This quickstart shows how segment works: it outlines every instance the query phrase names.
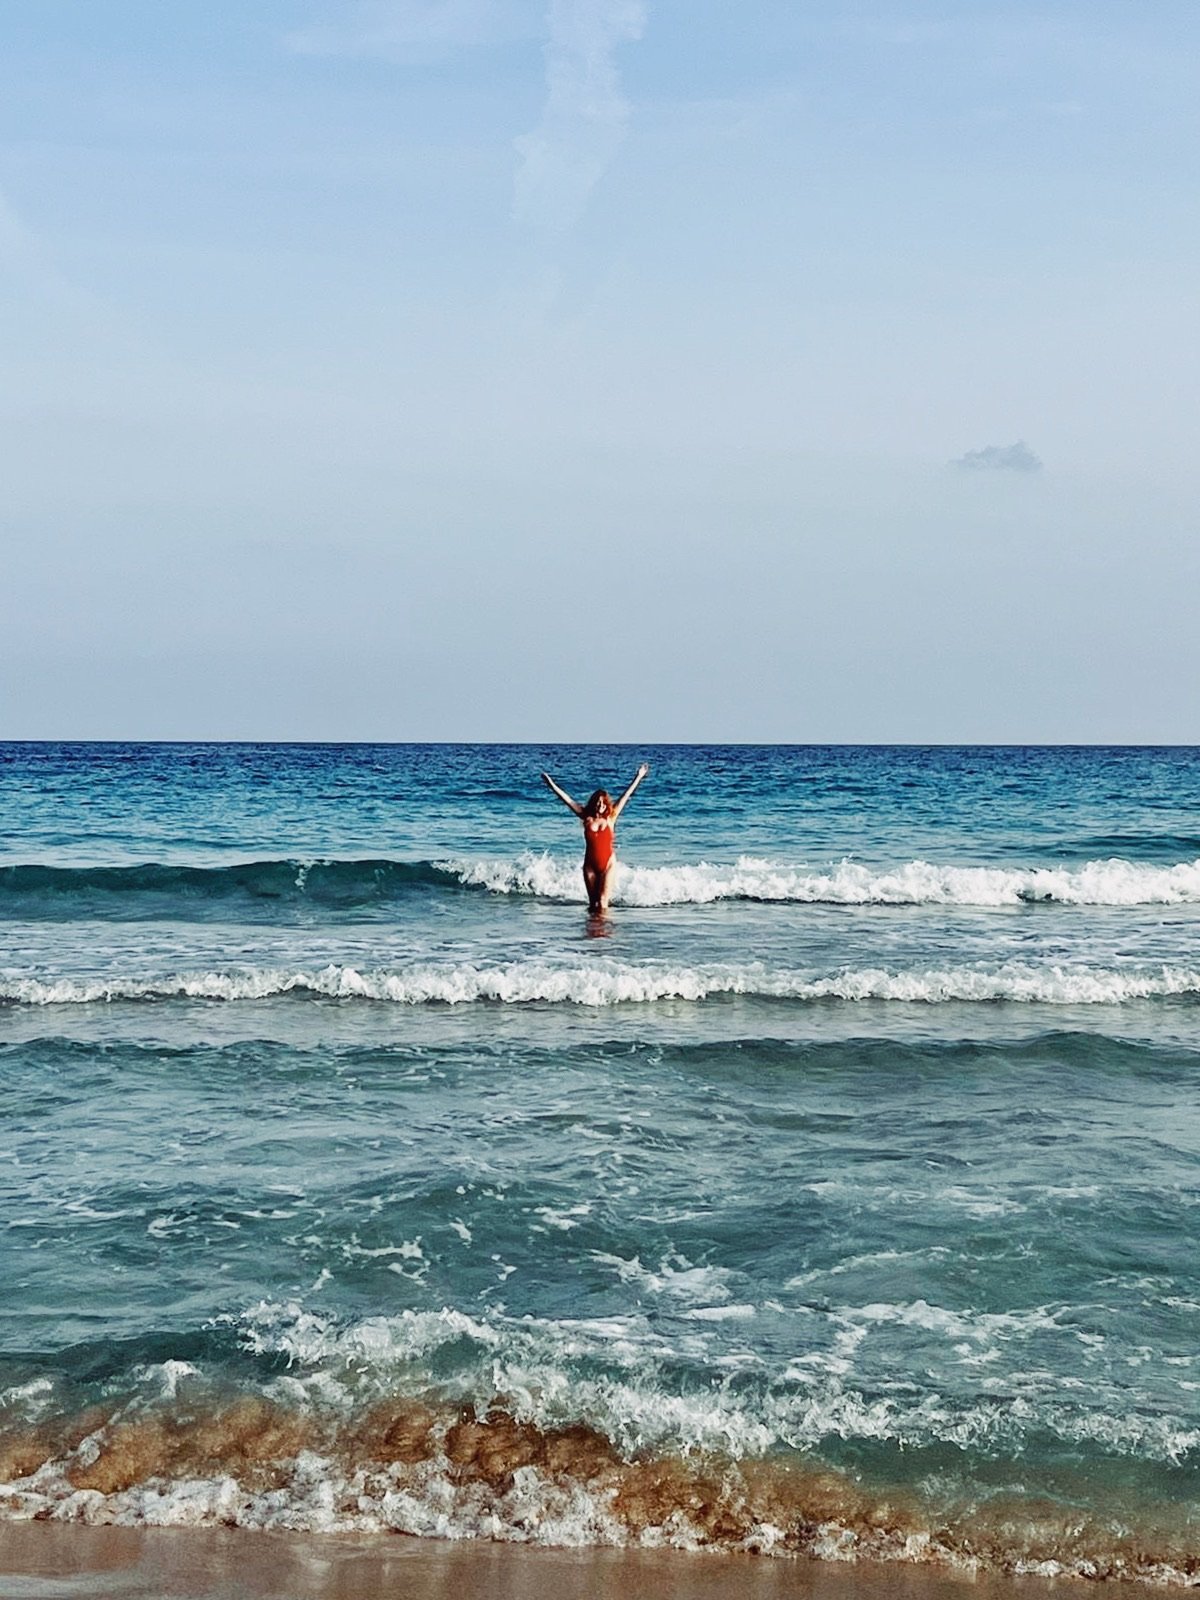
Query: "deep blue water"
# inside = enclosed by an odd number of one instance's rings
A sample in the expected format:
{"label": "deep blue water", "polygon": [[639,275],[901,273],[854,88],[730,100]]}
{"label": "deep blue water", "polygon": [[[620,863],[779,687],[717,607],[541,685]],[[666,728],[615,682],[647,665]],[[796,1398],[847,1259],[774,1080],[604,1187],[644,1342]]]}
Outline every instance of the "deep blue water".
{"label": "deep blue water", "polygon": [[[1192,1242],[1200,1197],[1200,1119],[1194,1109],[1200,957],[1200,752],[1190,749],[36,745],[0,746],[0,1483],[10,1515],[323,1527],[364,1526],[551,1540],[643,1538],[1181,1577],[1191,1570],[1200,1439],[1200,1275]],[[576,795],[623,787],[642,758],[653,768],[620,822],[617,902],[606,921],[586,916],[578,824],[538,782],[544,767]],[[462,1409],[528,1431],[502,1471],[465,1458],[452,1428]],[[379,1441],[378,1407],[409,1405],[435,1418],[422,1452]],[[581,1425],[613,1456],[601,1474],[527,1443]],[[687,1476],[636,1515],[621,1484],[649,1466]],[[740,1502],[721,1522],[696,1511],[695,1474]]]}

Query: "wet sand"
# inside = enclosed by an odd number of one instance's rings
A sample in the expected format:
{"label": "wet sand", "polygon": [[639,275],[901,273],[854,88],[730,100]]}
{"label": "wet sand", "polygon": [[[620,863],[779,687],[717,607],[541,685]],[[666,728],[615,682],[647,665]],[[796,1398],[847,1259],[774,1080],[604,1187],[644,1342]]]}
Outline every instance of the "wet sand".
{"label": "wet sand", "polygon": [[[950,1576],[929,1568],[656,1551],[558,1550],[472,1542],[461,1544],[383,1535],[364,1537],[248,1533],[241,1530],[96,1528],[35,1523],[0,1524],[0,1593],[4,1600],[340,1600],[372,1600],[392,1596],[410,1600],[707,1600],[949,1600],[1078,1600],[1098,1590],[1081,1580]],[[1120,1585],[1121,1594],[1147,1593],[1140,1585]]]}

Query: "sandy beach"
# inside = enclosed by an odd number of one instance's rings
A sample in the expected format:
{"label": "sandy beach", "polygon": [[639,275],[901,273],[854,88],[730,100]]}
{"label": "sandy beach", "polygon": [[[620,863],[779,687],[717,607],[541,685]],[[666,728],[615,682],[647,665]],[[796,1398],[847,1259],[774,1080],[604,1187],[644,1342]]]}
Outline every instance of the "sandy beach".
{"label": "sandy beach", "polygon": [[[65,1600],[69,1597],[101,1597],[105,1600],[372,1600],[385,1595],[409,1600],[630,1600],[714,1600],[734,1594],[741,1600],[1036,1600],[1065,1600],[1095,1592],[1081,1581],[948,1575],[923,1568],[655,1551],[533,1550],[493,1543],[457,1543],[390,1536],[337,1537],[233,1531],[66,1527],[41,1523],[0,1525],[0,1591],[6,1600]],[[1138,1585],[1121,1587],[1121,1594],[1144,1592]]]}

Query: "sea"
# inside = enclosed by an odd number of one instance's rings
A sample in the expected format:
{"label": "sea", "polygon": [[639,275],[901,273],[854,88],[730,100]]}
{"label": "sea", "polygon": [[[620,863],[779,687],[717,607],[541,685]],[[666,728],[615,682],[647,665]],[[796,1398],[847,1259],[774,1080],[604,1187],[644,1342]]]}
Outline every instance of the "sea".
{"label": "sea", "polygon": [[[1200,1584],[1200,750],[1183,748],[150,744],[6,743],[0,762],[0,1519],[394,1533],[452,1539],[719,1549],[1009,1572]],[[575,796],[622,791],[643,759],[652,769],[620,819],[615,903],[606,919],[587,914],[579,823],[541,784],[544,769]]]}

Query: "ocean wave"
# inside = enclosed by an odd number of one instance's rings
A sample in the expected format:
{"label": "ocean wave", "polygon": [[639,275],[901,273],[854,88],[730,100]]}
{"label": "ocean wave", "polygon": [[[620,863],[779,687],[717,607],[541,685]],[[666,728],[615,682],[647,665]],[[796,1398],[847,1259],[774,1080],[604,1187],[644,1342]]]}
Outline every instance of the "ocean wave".
{"label": "ocean wave", "polygon": [[26,913],[40,903],[52,907],[63,902],[118,905],[129,899],[168,900],[172,902],[223,901],[306,902],[329,906],[353,905],[392,900],[418,888],[459,888],[459,877],[427,860],[359,859],[263,859],[215,866],[151,863],[110,866],[72,867],[32,863],[0,866],[0,910],[14,906]]}
{"label": "ocean wave", "polygon": [[322,1534],[377,1533],[579,1549],[592,1547],[697,1550],[923,1566],[975,1575],[1002,1574],[1135,1581],[1191,1588],[1196,1584],[1194,1545],[1186,1516],[1167,1507],[1151,1520],[1114,1506],[1099,1515],[1019,1495],[949,1508],[927,1494],[872,1490],[844,1472],[656,1454],[625,1461],[602,1435],[582,1425],[544,1431],[518,1420],[502,1406],[448,1416],[411,1403],[382,1406],[330,1439],[301,1415],[250,1401],[184,1420],[175,1429],[150,1421],[96,1429],[68,1457],[44,1462],[27,1475],[0,1487],[0,1516],[101,1526],[237,1528]]}
{"label": "ocean wave", "polygon": [[703,1002],[739,997],[784,1002],[1016,1003],[1056,1005],[1118,1005],[1130,1002],[1188,997],[1200,994],[1200,966],[1094,968],[1009,962],[996,966],[981,964],[919,969],[847,968],[828,974],[773,968],[761,963],[690,966],[661,963],[633,964],[603,958],[569,963],[532,959],[492,965],[464,962],[361,971],[353,966],[330,964],[318,969],[248,968],[144,976],[38,977],[7,971],[0,975],[0,1004],[35,1006],[185,1000],[221,1002],[254,1001],[285,997],[407,1005],[540,1004],[598,1007],[666,1001]]}
{"label": "ocean wave", "polygon": [[663,999],[696,1002],[738,997],[797,1002],[901,1002],[921,1005],[1010,1002],[1031,1005],[1119,1005],[1136,1000],[1164,1000],[1200,994],[1200,966],[1157,966],[1150,968],[1075,968],[1014,962],[893,972],[870,966],[820,974],[775,969],[762,965],[673,966],[666,963],[587,962],[561,963],[528,960],[489,966],[466,962],[371,971],[331,964],[310,972],[278,967],[98,978],[25,978],[9,971],[0,977],[0,1005],[89,1005],[130,1000],[267,1000],[285,995],[322,1000],[368,1000],[395,1005],[573,1005],[584,1006],[641,1005]]}
{"label": "ocean wave", "polygon": [[[0,867],[0,914],[62,916],[79,908],[112,913],[133,902],[177,909],[233,900],[264,907],[309,905],[334,909],[390,903],[415,892],[472,890],[581,903],[585,896],[577,859],[527,852],[514,858],[451,858],[409,861],[377,858],[355,860],[273,859],[214,866],[160,864],[85,867],[21,864]],[[1200,905],[1200,859],[1159,866],[1115,857],[1076,865],[1019,868],[935,864],[918,859],[886,869],[843,860],[824,869],[743,855],[732,863],[698,862],[659,866],[620,864],[615,898],[628,906],[649,907],[736,901],[854,906],[933,905],[996,908],[1042,903],[1089,906]]]}
{"label": "ocean wave", "polygon": [[595,1006],[666,999],[700,1000],[719,992],[749,992],[747,980],[730,970],[723,975],[690,968],[644,967],[612,962],[566,964],[529,960],[490,966],[464,962],[445,965],[418,964],[396,970],[361,971],[351,966],[331,964],[312,971],[272,968],[169,974],[163,976],[43,979],[7,976],[0,978],[0,1002],[39,1005],[183,999],[218,1001],[254,1001],[286,995],[344,1001],[363,1000],[406,1005],[494,1002],[499,1004],[560,1003]]}
{"label": "ocean wave", "polygon": [[[823,871],[746,856],[730,864],[699,863],[657,867],[622,864],[616,881],[616,898],[623,904],[645,907],[738,900],[829,905],[940,905],[1002,907],[1046,902],[1067,905],[1114,906],[1200,904],[1200,859],[1170,866],[1140,864],[1116,858],[1086,862],[1074,868],[1056,867],[1011,868],[939,865],[917,860],[887,870],[844,861]],[[464,884],[499,894],[530,895],[574,902],[584,898],[578,864],[554,857],[529,853],[515,859],[446,860],[438,864]]]}
{"label": "ocean wave", "polygon": [[[627,1458],[647,1451],[744,1461],[780,1452],[816,1452],[831,1440],[884,1442],[904,1450],[949,1444],[999,1458],[1023,1456],[1032,1435],[1072,1445],[1087,1440],[1113,1456],[1177,1466],[1200,1453],[1200,1431],[1158,1409],[1105,1410],[1097,1404],[1075,1404],[1052,1379],[1039,1396],[978,1396],[964,1402],[905,1385],[869,1396],[857,1387],[848,1361],[836,1361],[815,1385],[808,1374],[798,1382],[758,1378],[749,1384],[696,1382],[694,1371],[677,1388],[678,1351],[641,1316],[562,1320],[442,1308],[352,1319],[315,1311],[293,1301],[267,1301],[223,1321],[247,1353],[276,1363],[282,1357],[291,1376],[276,1393],[332,1405],[337,1411],[399,1397],[477,1405],[498,1394],[517,1418],[543,1431],[582,1424],[597,1430]],[[826,1313],[841,1351],[857,1349],[871,1326],[892,1321],[979,1345],[1031,1337],[1060,1327],[1061,1308],[1041,1306],[1008,1312],[953,1311],[922,1301],[833,1307]],[[644,1281],[650,1293],[719,1312],[756,1315],[754,1306],[730,1306],[723,1281],[705,1270],[649,1273],[638,1261],[599,1256],[600,1263]],[[1112,1392],[1127,1405],[1131,1398],[1125,1385]]]}
{"label": "ocean wave", "polygon": [[[0,1430],[0,1517],[143,1526],[219,1525],[332,1533],[374,1531],[562,1546],[668,1547],[919,1563],[977,1571],[1034,1572],[1191,1583],[1196,1568],[1190,1510],[1155,1498],[1153,1472],[1136,1493],[1127,1474],[1090,1476],[1086,1491],[1056,1505],[1024,1445],[1038,1431],[1145,1464],[1196,1451],[1195,1436],[1167,1438],[1168,1417],[1103,1415],[1048,1402],[1042,1413],[1025,1401],[955,1409],[928,1396],[866,1397],[832,1379],[827,1392],[742,1390],[729,1383],[671,1392],[659,1357],[625,1324],[486,1319],[448,1309],[342,1322],[287,1304],[265,1304],[231,1322],[248,1358],[265,1358],[266,1383],[233,1387],[207,1376],[202,1361],[167,1358],[137,1365],[122,1383],[85,1406],[55,1403],[42,1384],[16,1401]],[[980,1485],[973,1482],[960,1454],[955,1470],[931,1473],[910,1454],[938,1441],[977,1449],[994,1434],[1005,1447]],[[896,1473],[888,1480],[845,1470],[819,1451],[830,1440],[891,1443]],[[867,1313],[932,1314],[921,1302],[916,1307],[866,1308]]]}

